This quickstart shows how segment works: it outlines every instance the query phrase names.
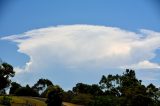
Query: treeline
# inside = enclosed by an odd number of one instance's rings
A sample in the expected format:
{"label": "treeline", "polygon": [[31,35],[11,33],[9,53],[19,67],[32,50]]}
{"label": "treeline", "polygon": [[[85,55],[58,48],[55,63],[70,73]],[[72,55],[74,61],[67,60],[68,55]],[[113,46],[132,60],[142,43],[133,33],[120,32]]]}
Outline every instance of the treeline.
{"label": "treeline", "polygon": [[82,104],[86,106],[160,106],[160,89],[155,86],[156,85],[150,84],[147,86],[143,85],[141,80],[138,80],[136,77],[135,71],[133,70],[126,69],[126,71],[121,75],[110,75],[104,76],[104,74],[99,82],[99,84],[94,84],[90,85],[81,83],[76,84],[76,85],[72,90],[65,93],[64,100],[75,103]]}
{"label": "treeline", "polygon": [[[147,86],[143,85],[141,80],[137,80],[135,72],[134,70],[126,69],[124,73],[121,75],[107,75],[106,77],[104,74],[98,84],[92,84],[92,85],[81,83],[77,83],[73,89],[68,91],[64,91],[60,86],[56,85],[53,84],[50,80],[41,78],[32,86],[27,85],[24,87],[19,84],[15,82],[11,82],[8,77],[13,77],[14,73],[13,71],[13,67],[10,66],[12,65],[5,64],[2,69],[2,65],[0,68],[0,79],[6,80],[7,84],[2,85],[1,83],[0,83],[1,93],[4,93],[4,89],[2,89],[2,88],[8,87],[10,83],[10,89],[9,93],[10,95],[23,96],[34,96],[39,97],[48,98],[46,102],[52,106],[53,103],[60,103],[63,101],[79,104],[81,104],[87,106],[160,106],[160,89],[155,86],[156,85],[150,84]],[[9,72],[7,73],[11,72],[10,76],[6,77],[9,74],[4,74],[4,70],[9,70]]]}
{"label": "treeline", "polygon": [[127,69],[122,75],[110,75],[104,76],[104,74],[98,84],[92,84],[92,85],[81,83],[77,83],[73,89],[66,92],[62,88],[57,85],[54,85],[50,80],[46,79],[40,79],[31,87],[30,88],[28,84],[26,87],[23,87],[19,84],[15,82],[11,83],[10,91],[10,95],[25,96],[37,96],[41,97],[46,98],[50,91],[58,91],[59,95],[62,99],[63,101],[70,102],[87,106],[160,106],[160,89],[158,89],[155,85],[151,84],[150,83],[147,87],[141,83],[142,81],[137,79],[136,76],[135,72],[136,71]]}
{"label": "treeline", "polygon": [[46,98],[48,94],[50,91],[54,91],[58,90],[62,93],[63,92],[62,88],[57,85],[53,85],[53,84],[50,80],[46,79],[41,79],[43,78],[39,79],[32,87],[28,86],[30,85],[22,86],[16,82],[12,82],[10,87],[9,94],[9,95],[22,96],[26,96],[41,97]]}

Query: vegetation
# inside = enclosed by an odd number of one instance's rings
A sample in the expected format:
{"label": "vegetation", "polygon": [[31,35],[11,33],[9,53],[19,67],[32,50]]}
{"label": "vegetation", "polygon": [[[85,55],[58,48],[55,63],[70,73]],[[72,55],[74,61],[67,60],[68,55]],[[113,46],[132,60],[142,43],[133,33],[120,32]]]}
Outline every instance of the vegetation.
{"label": "vegetation", "polygon": [[[152,84],[148,85],[147,87],[145,86],[141,83],[142,81],[137,79],[136,76],[135,72],[136,71],[127,69],[122,75],[111,75],[105,76],[103,75],[98,85],[95,84],[91,85],[80,83],[76,84],[72,91],[64,93],[64,101],[67,100],[66,101],[75,103],[82,104],[86,106],[160,106],[160,89],[156,88],[157,87]],[[69,100],[67,99],[66,100],[66,95],[70,98]]]}
{"label": "vegetation", "polygon": [[12,101],[11,97],[7,96],[3,96],[0,100],[0,104],[7,106],[10,106],[11,104],[11,99]]}
{"label": "vegetation", "polygon": [[[67,105],[66,101],[67,102],[78,104],[86,106],[160,106],[160,89],[155,86],[156,85],[150,84],[146,86],[141,83],[143,81],[136,79],[136,75],[134,70],[125,69],[127,70],[121,75],[107,75],[106,77],[104,74],[98,84],[92,84],[92,85],[81,83],[77,83],[73,89],[66,92],[61,87],[57,85],[54,85],[50,80],[46,79],[39,79],[32,87],[28,86],[30,85],[22,86],[16,82],[11,82],[10,77],[13,77],[15,73],[14,74],[13,68],[10,64],[6,63],[1,63],[0,66],[0,91],[1,95],[6,93],[5,92],[5,88],[10,86],[9,85],[11,84],[9,92],[10,96],[2,96],[0,98],[0,104],[9,106],[14,103],[37,104],[39,106],[46,106],[45,102],[46,102],[48,106],[54,106],[52,105],[61,106],[63,100]],[[17,96],[24,96],[22,97],[15,97]],[[26,97],[30,95],[30,98]],[[32,98],[35,97],[37,98]],[[42,104],[44,105],[39,105]]]}
{"label": "vegetation", "polygon": [[21,88],[22,86],[19,84],[15,82],[12,82],[11,85],[10,89],[9,94],[14,95],[16,94],[17,90]]}
{"label": "vegetation", "polygon": [[47,92],[47,98],[46,102],[48,105],[46,106],[61,106],[62,104],[62,94],[63,90],[58,86],[51,86],[46,90]]}
{"label": "vegetation", "polygon": [[1,80],[0,85],[0,91],[9,86],[11,82],[10,77],[12,77],[16,74],[15,73],[12,66],[10,64],[3,62],[1,62],[0,65],[0,82]]}
{"label": "vegetation", "polygon": [[[25,97],[13,96],[9,96],[11,97],[7,96],[7,98],[11,99],[10,100],[9,104],[10,103],[9,105],[8,104],[4,104],[2,105],[8,106],[11,104],[13,104],[11,105],[15,106],[19,104],[23,105],[26,104],[28,105],[26,106],[30,105],[29,106],[33,105],[34,106],[34,105],[39,106],[47,106],[45,102],[34,98],[29,97]],[[1,95],[0,100],[3,101],[4,96],[3,98]]]}
{"label": "vegetation", "polygon": [[44,96],[44,94],[42,94],[48,87],[53,85],[53,84],[50,80],[41,78],[41,79],[38,80],[37,83],[36,82],[32,88],[33,89],[39,93],[39,96],[40,94],[43,98]]}
{"label": "vegetation", "polygon": [[38,92],[37,92],[33,89],[28,86],[30,85],[26,85],[26,87],[22,87],[16,90],[15,95],[18,96],[31,96],[35,97],[39,96]]}

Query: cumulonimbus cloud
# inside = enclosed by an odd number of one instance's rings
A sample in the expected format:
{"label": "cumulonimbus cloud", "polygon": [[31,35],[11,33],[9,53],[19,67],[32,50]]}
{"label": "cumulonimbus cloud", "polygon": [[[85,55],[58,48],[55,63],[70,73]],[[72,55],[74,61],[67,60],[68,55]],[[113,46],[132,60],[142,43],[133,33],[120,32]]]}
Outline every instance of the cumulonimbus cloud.
{"label": "cumulonimbus cloud", "polygon": [[25,54],[29,56],[30,58],[29,62],[26,63],[24,70],[35,70],[44,69],[48,67],[52,67],[53,68],[58,66],[63,67],[69,68],[90,67],[95,67],[118,68],[124,67],[129,68],[160,68],[160,65],[157,63],[152,63],[150,60],[155,58],[156,54],[156,50],[160,48],[160,33],[148,30],[142,30],[138,33],[133,32],[114,27],[101,26],[89,25],[66,25],[62,26],[55,26],[51,27],[32,30],[19,35],[13,35],[6,37],[0,38],[4,40],[9,40],[17,42],[19,48],[18,51]]}

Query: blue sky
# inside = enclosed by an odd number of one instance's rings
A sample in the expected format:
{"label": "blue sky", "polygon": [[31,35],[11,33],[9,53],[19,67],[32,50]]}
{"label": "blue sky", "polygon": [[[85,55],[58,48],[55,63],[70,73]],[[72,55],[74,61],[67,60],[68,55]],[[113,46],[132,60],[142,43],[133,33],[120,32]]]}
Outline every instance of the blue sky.
{"label": "blue sky", "polygon": [[[73,39],[68,40],[78,39],[82,39],[72,43],[80,49],[73,49],[76,53],[72,56],[82,56],[85,49],[83,49],[86,45],[91,45],[90,39],[84,38],[79,37],[78,33],[83,34],[79,31],[83,29],[87,29],[85,34],[83,35],[90,36],[89,33],[94,34],[93,32],[100,33],[104,31],[104,35],[109,32],[113,32],[123,41],[127,35],[123,31],[135,33],[130,39],[135,41],[134,43],[136,43],[137,36],[138,35],[147,36],[156,35],[156,39],[159,39],[160,25],[159,3],[158,0],[125,0],[121,1],[113,0],[33,0],[0,0],[0,37],[3,38],[13,35],[23,36],[30,35],[38,36],[35,45],[46,48],[46,47],[50,47],[50,43],[40,46],[43,42],[40,42],[39,35],[31,33],[31,34],[26,31],[32,31],[37,29],[36,33],[41,33],[39,34],[45,35],[44,39],[55,39],[50,35],[57,33],[57,31],[55,32],[52,30],[59,30],[63,33],[71,33]],[[0,40],[0,58],[5,61],[11,64],[15,67],[22,71],[15,76],[14,80],[21,83],[23,82],[33,84],[37,79],[42,77],[51,79],[55,83],[59,84],[65,89],[70,89],[76,82],[93,83],[98,83],[101,75],[111,73],[120,73],[124,70],[119,67],[119,63],[105,66],[106,61],[98,59],[97,55],[101,54],[106,56],[106,54],[101,53],[92,55],[91,58],[95,60],[83,60],[84,56],[80,62],[77,62],[77,65],[71,63],[75,62],[75,58],[69,61],[66,55],[72,53],[72,52],[67,49],[71,46],[63,47],[65,46],[61,44],[68,42],[65,40],[61,40],[57,45],[62,45],[64,50],[64,54],[58,53],[57,49],[53,49],[55,55],[48,55],[47,52],[43,54],[44,49],[41,48],[39,52],[38,52],[37,48],[27,48],[27,50],[31,50],[26,52],[26,48],[28,41],[17,42],[18,36],[14,39],[9,38],[6,40]],[[142,58],[144,61],[137,60],[129,62],[134,64],[126,64],[128,67],[135,66],[136,62],[142,66],[142,61],[143,65],[149,64],[156,67],[144,68],[146,69],[137,67],[137,71],[138,77],[142,79],[146,83],[152,82],[159,86],[159,81],[158,76],[160,79],[159,69],[157,68],[160,63],[160,56],[159,43],[156,43],[153,48],[155,50],[145,49],[147,56]],[[56,59],[60,61],[48,61],[49,58],[41,58],[46,60],[47,64],[55,63],[54,67],[47,66],[42,69],[45,71],[37,71],[39,70],[36,65],[31,68],[29,72],[25,70],[26,63],[31,62],[31,55],[35,60],[34,56],[39,55],[42,53],[41,56],[53,56],[53,60],[56,56],[60,54],[63,56]],[[122,48],[117,46],[110,49],[116,53],[122,53],[121,49],[125,51],[128,48]],[[102,40],[97,38],[97,40],[93,42],[98,43],[92,46],[96,46]],[[150,38],[146,37],[143,42],[139,42],[145,45],[145,41],[150,40]],[[146,53],[141,50],[137,58]],[[100,65],[101,67],[92,68],[95,63]],[[126,46],[129,42],[117,42]],[[39,32],[38,28],[46,28],[44,32],[43,31]],[[150,30],[156,32],[139,31],[142,29]],[[125,36],[121,37],[121,34],[117,35],[117,34],[123,32]],[[86,52],[89,53],[95,52],[94,49]],[[116,27],[120,29],[118,31],[113,29]],[[81,61],[88,64],[87,65],[81,64]],[[75,28],[75,32],[69,31]],[[87,41],[84,44],[87,44],[83,46],[83,41]],[[99,45],[96,49],[104,46]],[[58,25],[65,25],[67,26],[61,27]],[[82,45],[76,44],[78,42],[82,43]],[[66,68],[66,66],[72,67],[74,68]],[[35,39],[29,39],[32,41],[34,42]],[[83,53],[81,54],[75,54],[78,52]],[[104,29],[101,27],[103,26],[107,27]],[[21,48],[20,52],[16,51]],[[111,37],[107,37],[104,39],[108,39]],[[107,56],[103,58],[108,59]],[[131,45],[131,50],[133,44],[128,45]],[[63,39],[64,37],[67,35],[63,35]],[[155,56],[149,56],[153,54]],[[116,67],[110,67],[114,65]],[[52,33],[46,32],[51,31]],[[115,49],[119,51],[114,51]],[[142,34],[145,32],[146,34]],[[49,33],[48,35],[45,33]],[[42,61],[41,59],[38,61]]]}

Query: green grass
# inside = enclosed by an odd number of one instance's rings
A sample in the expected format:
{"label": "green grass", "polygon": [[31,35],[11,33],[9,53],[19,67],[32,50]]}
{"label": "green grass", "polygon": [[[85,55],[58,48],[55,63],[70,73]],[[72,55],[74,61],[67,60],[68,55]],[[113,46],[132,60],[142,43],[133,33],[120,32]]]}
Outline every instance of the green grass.
{"label": "green grass", "polygon": [[36,104],[36,106],[47,106],[45,102],[35,99],[26,97],[22,97],[20,98],[31,103]]}
{"label": "green grass", "polygon": [[[12,99],[11,102],[12,104],[17,103],[27,103],[27,102],[32,104],[36,104],[36,106],[47,106],[47,105],[44,101],[46,100],[44,98],[40,98],[28,97],[14,96],[8,96]],[[71,103],[63,102],[64,106],[82,106],[80,105],[73,104]],[[0,96],[0,100],[4,99],[3,98],[3,96]],[[5,105],[1,105],[0,103],[0,106],[4,106]]]}
{"label": "green grass", "polygon": [[[18,103],[22,103],[26,104],[24,103],[36,104],[36,106],[47,106],[45,102],[43,101],[39,101],[41,100],[34,99],[30,97],[24,97],[14,96],[10,96],[12,100],[11,99],[11,104]],[[0,100],[4,99],[2,98],[4,97],[0,96]],[[2,105],[0,105],[0,106],[4,106]]]}
{"label": "green grass", "polygon": [[73,104],[71,103],[63,102],[64,106],[84,106],[82,105]]}

